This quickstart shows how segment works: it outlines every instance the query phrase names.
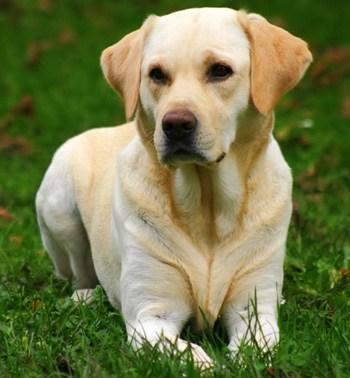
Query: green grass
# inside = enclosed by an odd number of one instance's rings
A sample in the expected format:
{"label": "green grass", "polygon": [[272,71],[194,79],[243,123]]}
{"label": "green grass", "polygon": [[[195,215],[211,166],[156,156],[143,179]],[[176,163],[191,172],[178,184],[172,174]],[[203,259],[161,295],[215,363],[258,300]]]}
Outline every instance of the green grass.
{"label": "green grass", "polygon": [[[127,1],[88,0],[34,1],[2,1],[0,8],[0,209],[6,209],[11,216],[0,215],[0,377],[76,376],[81,377],[195,377],[201,375],[189,359],[184,363],[171,353],[163,355],[149,347],[137,355],[127,344],[122,317],[108,303],[102,290],[96,290],[94,303],[90,306],[74,306],[68,298],[71,292],[67,284],[55,278],[50,260],[43,251],[36,224],[33,204],[35,193],[55,149],[68,138],[89,128],[120,123],[124,118],[121,103],[105,82],[99,69],[99,55],[102,50],[139,25],[149,13],[163,14],[181,8],[169,0]],[[348,1],[277,0],[217,1],[186,1],[186,6],[211,5],[241,7],[260,13],[308,41],[314,54],[315,63],[297,89],[283,99],[277,109],[276,134],[286,158],[293,170],[295,181],[294,191],[295,209],[289,234],[285,273],[284,295],[287,301],[280,309],[281,342],[273,355],[259,354],[248,348],[243,352],[240,361],[229,359],[220,331],[198,340],[215,360],[214,377],[348,377],[350,368],[350,308],[348,278],[350,259],[350,153],[350,109],[346,110],[346,102],[350,102],[350,52],[344,47],[349,43],[350,27],[350,5]],[[30,96],[27,107],[14,111],[24,96]]]}

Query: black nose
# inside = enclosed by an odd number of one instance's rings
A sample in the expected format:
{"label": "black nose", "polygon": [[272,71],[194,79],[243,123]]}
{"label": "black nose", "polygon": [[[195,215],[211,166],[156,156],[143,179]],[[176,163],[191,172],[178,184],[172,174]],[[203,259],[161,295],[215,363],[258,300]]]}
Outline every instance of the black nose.
{"label": "black nose", "polygon": [[177,141],[186,139],[190,137],[194,132],[197,126],[198,121],[194,114],[188,110],[184,109],[167,112],[164,116],[162,122],[162,128],[165,134],[169,140]]}

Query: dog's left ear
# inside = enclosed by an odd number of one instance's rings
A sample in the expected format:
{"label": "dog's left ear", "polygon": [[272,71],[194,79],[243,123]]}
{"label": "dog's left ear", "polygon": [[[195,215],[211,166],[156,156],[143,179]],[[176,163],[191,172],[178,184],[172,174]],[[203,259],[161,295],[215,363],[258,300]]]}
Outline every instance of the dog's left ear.
{"label": "dog's left ear", "polygon": [[249,38],[251,46],[251,95],[254,104],[261,114],[268,114],[274,107],[282,95],[294,87],[301,78],[312,61],[312,56],[307,45],[303,40],[292,35],[283,29],[271,24],[260,15],[252,14],[247,14],[240,10],[237,15],[238,20]]}
{"label": "dog's left ear", "polygon": [[139,100],[139,91],[141,75],[142,53],[145,38],[150,29],[154,16],[150,16],[145,22],[141,28],[127,35],[117,43],[107,48],[102,52],[101,59],[101,64],[104,75],[109,84],[121,95],[124,103],[127,121],[135,115]]}

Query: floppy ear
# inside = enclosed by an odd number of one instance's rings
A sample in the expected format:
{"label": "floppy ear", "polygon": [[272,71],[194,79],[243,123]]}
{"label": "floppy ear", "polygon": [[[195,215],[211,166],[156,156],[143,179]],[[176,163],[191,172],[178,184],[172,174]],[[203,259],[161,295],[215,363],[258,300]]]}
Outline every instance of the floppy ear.
{"label": "floppy ear", "polygon": [[135,114],[139,100],[139,90],[141,75],[142,54],[144,42],[146,35],[149,30],[150,20],[154,18],[152,16],[147,19],[142,28],[135,31],[127,35],[117,43],[107,48],[102,52],[101,59],[101,64],[104,75],[109,83],[121,96],[123,100],[127,119],[131,119]]}
{"label": "floppy ear", "polygon": [[306,43],[302,40],[292,35],[281,28],[271,24],[261,16],[254,14],[247,14],[241,11],[238,14],[238,20],[245,31],[250,41],[251,47],[251,94],[253,102],[257,109],[263,114],[268,114],[274,107],[282,95],[294,87],[301,78],[312,61],[312,56]]}

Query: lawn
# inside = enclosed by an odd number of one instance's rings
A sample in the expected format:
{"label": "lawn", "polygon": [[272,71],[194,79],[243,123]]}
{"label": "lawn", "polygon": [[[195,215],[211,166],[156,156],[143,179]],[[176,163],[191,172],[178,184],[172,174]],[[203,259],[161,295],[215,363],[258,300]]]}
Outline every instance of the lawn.
{"label": "lawn", "polygon": [[60,0],[0,0],[0,332],[0,377],[76,376],[81,377],[194,377],[202,375],[192,364],[189,355],[184,363],[170,351],[166,356],[148,347],[137,354],[128,346],[122,316],[110,306],[101,288],[95,291],[95,300],[91,306],[75,305],[69,300],[70,286],[54,276],[52,265],[42,246],[35,220],[34,197],[44,173],[56,148],[68,138],[90,128],[121,123],[125,117],[121,103],[103,79],[99,65],[99,53],[127,33],[137,28],[149,13],[164,14],[188,6],[231,6],[259,13],[309,42],[314,58],[314,63],[299,86],[283,98],[276,110],[275,135],[294,174],[294,210],[288,241],[283,294],[287,301],[280,309],[281,342],[274,352],[266,354],[248,348],[234,361],[226,354],[225,341],[220,330],[198,340],[188,332],[187,337],[200,343],[215,360],[214,370],[206,375],[220,377],[348,377],[350,369],[350,301],[349,297],[350,235],[350,2],[345,0],[305,0],[187,1],[180,5],[168,0]]}

